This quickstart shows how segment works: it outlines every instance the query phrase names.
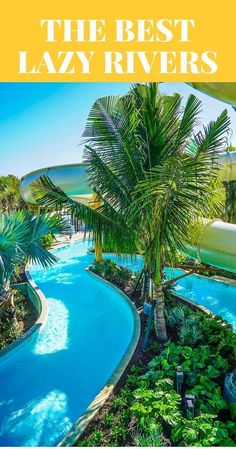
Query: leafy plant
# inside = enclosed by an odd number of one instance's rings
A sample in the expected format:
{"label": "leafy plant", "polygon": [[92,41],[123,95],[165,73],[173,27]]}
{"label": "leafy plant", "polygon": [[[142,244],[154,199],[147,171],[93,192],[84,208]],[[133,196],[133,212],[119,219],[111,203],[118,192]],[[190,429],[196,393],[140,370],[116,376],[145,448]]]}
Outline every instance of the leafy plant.
{"label": "leafy plant", "polygon": [[94,272],[98,274],[102,277],[111,282],[117,282],[117,283],[125,285],[128,281],[130,281],[133,276],[133,272],[127,268],[121,266],[116,263],[110,259],[105,259],[101,262],[94,262],[93,267]]}
{"label": "leafy plant", "polygon": [[172,429],[171,437],[173,442],[178,445],[189,446],[236,446],[235,442],[233,439],[235,435],[235,429],[230,422],[224,423],[218,421],[214,421],[215,417],[214,415],[206,414],[202,414],[198,416],[191,420],[188,420],[184,418]]}
{"label": "leafy plant", "polygon": [[176,306],[178,307],[170,308],[166,309],[165,313],[166,315],[167,323],[171,328],[180,326],[184,321],[185,317],[185,308],[180,306]]}
{"label": "leafy plant", "polygon": [[163,436],[161,425],[155,425],[156,428],[150,431],[144,432],[135,432],[133,435],[133,441],[135,445],[135,446],[142,447],[160,447],[165,446],[165,447],[170,445],[170,442]]}
{"label": "leafy plant", "polygon": [[154,389],[140,388],[135,390],[133,394],[135,401],[130,408],[135,414],[138,420],[139,426],[142,428],[146,428],[149,423],[150,419],[155,419],[155,421],[162,423],[164,422],[174,426],[177,423],[181,417],[180,408],[180,396],[173,388],[173,381],[167,378],[158,380],[153,388]]}
{"label": "leafy plant", "polygon": [[[215,382],[209,378],[211,377],[206,374],[205,376],[201,375],[197,378],[196,384],[193,389],[188,390],[188,393],[196,395],[198,412],[203,413],[218,414],[220,410],[227,409],[228,407],[227,403],[223,398],[221,389],[216,382]],[[211,374],[216,378],[218,373],[216,369],[216,372]],[[209,367],[208,374],[211,370],[214,371],[214,367]]]}
{"label": "leafy plant", "polygon": [[9,312],[6,306],[8,304],[2,304],[0,310],[0,349],[5,347],[17,338],[26,330],[25,326],[25,322],[33,324],[36,319],[36,315],[35,311],[30,302],[19,290],[15,289],[13,290],[14,296],[14,302],[15,308],[16,320],[12,320],[11,314],[9,317]]}
{"label": "leafy plant", "polygon": [[79,447],[83,446],[88,447],[92,447],[103,446],[104,440],[104,435],[102,431],[98,430],[94,430],[91,434],[89,438],[86,438],[79,442],[78,445]]}
{"label": "leafy plant", "polygon": [[202,335],[199,326],[192,320],[188,319],[188,320],[182,323],[179,328],[178,333],[178,339],[181,345],[186,345],[195,346],[198,341],[202,339]]}

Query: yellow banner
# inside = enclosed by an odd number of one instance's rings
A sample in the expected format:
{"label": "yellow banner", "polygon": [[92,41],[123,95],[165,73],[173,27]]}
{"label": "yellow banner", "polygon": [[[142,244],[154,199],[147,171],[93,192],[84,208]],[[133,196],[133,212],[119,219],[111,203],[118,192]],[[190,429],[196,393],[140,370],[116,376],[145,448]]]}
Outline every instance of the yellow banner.
{"label": "yellow banner", "polygon": [[1,62],[0,81],[65,81],[69,82],[94,81],[202,81],[206,82],[217,81],[236,81],[235,41],[235,1],[229,0],[222,4],[215,0],[177,1],[159,1],[147,0],[142,3],[135,1],[120,0],[115,2],[107,1],[69,1],[42,0],[38,2],[22,0],[13,3],[5,1],[1,8],[0,27]]}

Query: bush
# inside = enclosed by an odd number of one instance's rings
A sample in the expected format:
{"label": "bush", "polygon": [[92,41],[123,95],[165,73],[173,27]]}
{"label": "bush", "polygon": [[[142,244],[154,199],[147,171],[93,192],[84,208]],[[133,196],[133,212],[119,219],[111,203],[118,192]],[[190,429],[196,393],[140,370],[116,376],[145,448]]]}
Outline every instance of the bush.
{"label": "bush", "polygon": [[103,278],[111,282],[114,282],[118,284],[124,285],[132,279],[134,275],[132,271],[127,268],[120,266],[110,259],[105,259],[101,262],[94,262],[92,268],[94,272]]}
{"label": "bush", "polygon": [[9,319],[4,319],[6,320],[1,319],[0,324],[0,349],[2,349],[8,345],[22,334],[22,330],[18,324],[14,321]]}
{"label": "bush", "polygon": [[51,233],[47,235],[42,238],[42,242],[43,246],[47,249],[51,249],[55,241],[55,236]]}
{"label": "bush", "polygon": [[[175,341],[169,341],[163,346],[155,344],[150,346],[149,353],[155,348],[156,356],[152,358],[146,366],[142,366],[138,363],[133,366],[124,386],[111,404],[109,410],[95,429],[103,434],[102,446],[150,446],[154,447],[171,445],[178,446],[236,446],[236,427],[234,422],[229,420],[230,410],[222,395],[223,382],[225,375],[235,367],[235,358],[236,336],[233,332],[231,327],[219,317],[214,318],[199,311],[193,312],[189,307],[183,306],[174,307],[172,311],[168,302],[166,312],[168,325],[173,331]],[[176,369],[181,364],[184,374],[183,393],[195,394],[195,418],[186,418],[182,397],[175,390],[175,383]],[[187,322],[190,329],[191,320],[196,329],[183,332],[184,326]],[[86,445],[88,438],[79,441],[80,446]],[[185,344],[188,339],[190,344]]]}
{"label": "bush", "polygon": [[18,289],[13,290],[14,295],[14,299],[15,311],[16,320],[12,318],[11,314],[9,314],[8,309],[4,309],[0,316],[0,349],[2,349],[8,345],[13,341],[19,337],[25,330],[25,323],[27,322],[31,324],[35,321],[36,317],[36,313],[33,307],[29,301]]}

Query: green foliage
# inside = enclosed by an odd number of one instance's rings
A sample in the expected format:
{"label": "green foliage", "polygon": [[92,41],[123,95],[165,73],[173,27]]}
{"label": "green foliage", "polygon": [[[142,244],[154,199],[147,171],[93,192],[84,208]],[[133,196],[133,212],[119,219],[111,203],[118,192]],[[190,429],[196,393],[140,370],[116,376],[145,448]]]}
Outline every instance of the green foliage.
{"label": "green foliage", "polygon": [[56,257],[43,246],[43,239],[50,234],[66,233],[70,232],[70,228],[60,215],[43,213],[32,214],[25,210],[16,212],[0,214],[0,286],[7,287],[17,274],[19,267],[26,264],[28,262],[39,263],[46,268],[56,261]]}
{"label": "green foliage", "polygon": [[198,416],[191,420],[188,420],[184,418],[172,429],[171,437],[175,445],[182,446],[229,446],[236,446],[235,439],[236,434],[236,430],[234,424],[230,421],[225,423],[215,420],[215,415],[206,414],[202,414]]}
{"label": "green foliage", "polygon": [[0,211],[7,212],[14,211],[18,209],[26,209],[27,207],[26,203],[21,199],[19,191],[20,179],[13,175],[9,175],[7,176],[0,176]]}
{"label": "green foliage", "polygon": [[103,446],[104,439],[103,432],[98,430],[94,430],[89,437],[82,440],[82,442],[79,442],[78,445],[80,447],[92,447]]}
{"label": "green foliage", "polygon": [[53,234],[49,233],[49,234],[43,237],[41,241],[44,248],[49,249],[51,249],[55,241],[55,236]]}
{"label": "green foliage", "polygon": [[225,211],[224,218],[225,220],[230,223],[236,223],[236,181],[232,181],[226,182],[225,180],[224,185],[226,193]]}
{"label": "green foliage", "polygon": [[0,349],[2,349],[8,345],[22,334],[22,330],[19,326],[14,320],[5,318],[4,321],[2,318],[0,321]]}
{"label": "green foliage", "polygon": [[185,345],[195,346],[198,341],[202,340],[202,335],[198,325],[195,323],[190,319],[189,319],[184,322],[181,325],[179,329],[179,340],[180,344]]}
{"label": "green foliage", "polygon": [[193,311],[187,306],[182,305],[174,306],[172,300],[168,299],[165,312],[167,324],[171,329],[175,329],[175,333],[177,330],[177,341],[182,345],[194,346],[199,342],[213,346],[213,351],[220,355],[225,359],[227,359],[232,365],[236,358],[236,336],[230,324],[225,321],[220,317],[215,316],[214,318],[210,315],[203,314],[199,311]]}
{"label": "green foliage", "polygon": [[142,432],[136,432],[133,436],[133,441],[135,446],[140,447],[161,447],[165,446],[165,447],[170,445],[170,442],[163,436],[161,427],[160,425],[156,425],[156,429],[150,430],[152,431]]}
{"label": "green foliage", "polygon": [[25,329],[23,324],[26,320],[32,322],[36,319],[36,315],[27,298],[21,293],[17,290],[11,291],[14,295],[14,304],[15,308],[16,320],[12,319],[8,312],[8,308],[5,308],[3,312],[2,308],[4,307],[4,303],[0,307],[0,349],[5,347],[21,335]]}
{"label": "green foliage", "polygon": [[185,312],[184,308],[180,306],[175,306],[177,307],[169,307],[168,309],[166,308],[165,312],[167,324],[170,328],[178,327],[184,322],[185,318]]}
{"label": "green foliage", "polygon": [[171,425],[176,425],[181,418],[180,407],[180,396],[173,388],[173,380],[166,378],[157,381],[152,389],[145,388],[145,387],[135,390],[133,394],[135,401],[131,407],[131,411],[133,411],[138,420],[138,424],[140,428],[146,428],[152,420],[157,422],[170,424]]}
{"label": "green foliage", "polygon": [[[173,308],[173,315],[169,311],[170,301],[166,311],[168,323],[172,327],[179,342],[178,331],[186,320],[190,320],[199,327],[202,335],[201,345],[196,341],[196,346],[170,341],[163,346],[155,344],[148,351],[157,353],[145,367],[139,364],[133,366],[124,386],[113,401],[108,413],[102,419],[99,430],[103,432],[104,441],[100,445],[111,446],[150,446],[154,447],[171,445],[180,446],[236,446],[236,429],[235,422],[222,420],[222,416],[229,417],[229,408],[222,395],[222,388],[224,376],[233,369],[235,361],[233,357],[233,347],[236,343],[236,337],[231,328],[219,317],[213,318],[199,311],[194,312],[189,308],[184,306]],[[180,395],[176,393],[174,384],[175,380],[176,369],[181,364],[184,374],[184,392],[195,395],[195,418],[187,419],[183,410]],[[79,445],[86,445],[89,440],[83,439]]]}
{"label": "green foliage", "polygon": [[93,271],[103,278],[111,282],[114,282],[119,284],[126,285],[129,281],[133,281],[134,275],[132,271],[127,268],[121,266],[116,263],[110,259],[105,259],[101,262],[94,262],[92,267]]}

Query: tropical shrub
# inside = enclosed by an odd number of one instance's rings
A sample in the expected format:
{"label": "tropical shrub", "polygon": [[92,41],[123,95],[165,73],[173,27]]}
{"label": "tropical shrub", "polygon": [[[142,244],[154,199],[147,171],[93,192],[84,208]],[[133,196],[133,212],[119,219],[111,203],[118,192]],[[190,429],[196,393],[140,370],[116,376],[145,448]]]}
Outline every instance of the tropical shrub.
{"label": "tropical shrub", "polygon": [[16,320],[12,320],[12,318],[7,308],[4,308],[4,304],[0,304],[0,350],[6,346],[21,335],[29,326],[33,324],[36,319],[36,313],[33,307],[27,298],[18,290],[14,290],[14,300]]}
{"label": "tropical shrub", "polygon": [[183,322],[179,328],[178,334],[180,344],[185,345],[195,346],[197,342],[202,340],[202,335],[199,327],[194,321],[194,320],[189,319],[184,322]]}
{"label": "tropical shrub", "polygon": [[[169,341],[161,346],[154,342],[150,345],[148,350],[150,354],[156,354],[146,365],[142,365],[138,362],[133,366],[124,386],[112,402],[108,411],[95,429],[103,433],[103,441],[102,446],[150,446],[154,447],[171,445],[176,446],[236,446],[236,429],[235,422],[230,421],[230,410],[222,395],[224,376],[234,368],[235,362],[234,354],[236,343],[236,336],[232,331],[231,327],[219,317],[214,318],[199,311],[194,312],[187,306],[176,306],[174,313],[174,319],[169,310],[169,301],[167,301],[167,323],[172,328],[175,341]],[[195,342],[195,346],[180,342],[179,333],[184,322],[190,320],[190,316],[201,333],[201,340]],[[195,414],[194,418],[187,417],[183,404],[183,394],[190,394],[195,396]],[[181,365],[184,373],[184,382],[181,396],[176,391],[175,379],[177,367]],[[87,436],[79,441],[79,446],[85,445],[90,441]]]}
{"label": "tropical shrub", "polygon": [[162,427],[157,425],[159,424],[157,424],[155,429],[149,432],[141,432],[139,431],[134,433],[133,437],[133,441],[136,447],[165,447],[170,445],[169,439],[168,441],[161,432],[163,431],[159,428]]}
{"label": "tropical shrub", "polygon": [[173,380],[168,378],[158,379],[153,388],[149,388],[145,387],[139,388],[132,393],[135,401],[131,407],[131,409],[137,418],[138,427],[142,429],[151,429],[156,422],[164,424],[176,425],[181,418],[180,406],[181,398],[173,388]]}
{"label": "tropical shrub", "polygon": [[0,176],[0,211],[7,212],[13,211],[21,209],[27,209],[27,205],[22,199],[19,192],[20,179],[13,175],[6,176]]}
{"label": "tropical shrub", "polygon": [[235,424],[229,421],[225,423],[215,420],[216,416],[208,414],[202,414],[189,421],[188,419],[182,418],[178,425],[173,428],[171,434],[171,438],[174,444],[180,446],[216,446],[220,447],[231,446],[236,446],[235,440],[236,434]]}
{"label": "tropical shrub", "polygon": [[110,259],[106,258],[108,259],[105,259],[101,262],[94,262],[92,268],[93,271],[100,276],[105,279],[111,282],[114,282],[118,284],[125,285],[130,281],[134,281],[135,277],[134,273],[129,269],[121,266],[116,263]]}
{"label": "tropical shrub", "polygon": [[47,249],[51,249],[55,241],[55,236],[51,233],[49,233],[49,234],[43,237],[42,239],[42,243],[43,247]]}

